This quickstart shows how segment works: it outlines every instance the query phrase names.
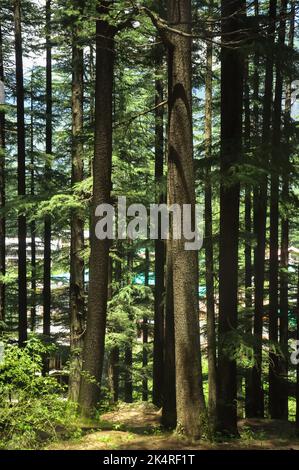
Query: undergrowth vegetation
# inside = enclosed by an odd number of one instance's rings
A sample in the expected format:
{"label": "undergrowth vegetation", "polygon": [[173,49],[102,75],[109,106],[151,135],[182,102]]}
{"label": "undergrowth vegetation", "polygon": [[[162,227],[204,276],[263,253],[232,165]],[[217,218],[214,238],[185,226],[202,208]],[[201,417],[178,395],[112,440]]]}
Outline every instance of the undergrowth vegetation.
{"label": "undergrowth vegetation", "polygon": [[31,338],[24,348],[20,348],[15,344],[5,343],[4,356],[0,364],[0,448],[11,449],[31,449],[40,447],[43,443],[55,440],[59,437],[73,437],[78,431],[76,424],[76,406],[65,398],[65,387],[59,383],[57,379],[48,375],[43,377],[43,356],[49,352],[49,346],[44,346],[37,338]]}

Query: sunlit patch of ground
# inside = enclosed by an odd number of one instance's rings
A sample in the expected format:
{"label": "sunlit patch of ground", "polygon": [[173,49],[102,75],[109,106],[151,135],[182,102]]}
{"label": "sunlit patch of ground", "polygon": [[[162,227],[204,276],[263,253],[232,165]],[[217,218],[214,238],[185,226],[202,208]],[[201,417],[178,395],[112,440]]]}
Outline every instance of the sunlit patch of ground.
{"label": "sunlit patch of ground", "polygon": [[180,438],[173,433],[163,431],[160,426],[160,412],[154,406],[144,403],[135,404],[122,404],[115,410],[102,415],[100,421],[96,423],[91,423],[82,427],[84,436],[72,441],[60,441],[47,447],[47,449],[56,450],[159,450],[204,450],[255,449],[263,450],[268,449],[290,449],[299,450],[299,439],[294,436],[294,427],[292,423],[275,420],[248,419],[239,422],[239,429],[242,439],[229,439],[220,443],[204,441],[194,444]]}

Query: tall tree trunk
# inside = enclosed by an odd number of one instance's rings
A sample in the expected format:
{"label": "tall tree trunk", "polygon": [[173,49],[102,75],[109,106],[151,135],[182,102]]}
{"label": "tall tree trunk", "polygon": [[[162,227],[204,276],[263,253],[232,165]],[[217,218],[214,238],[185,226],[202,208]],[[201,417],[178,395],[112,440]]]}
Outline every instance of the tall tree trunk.
{"label": "tall tree trunk", "polygon": [[[255,366],[252,370],[251,409],[249,417],[264,417],[264,395],[262,383],[262,346],[264,303],[265,258],[266,234],[267,208],[267,195],[268,179],[265,175],[261,181],[259,191],[255,188],[254,203],[254,232],[256,236],[256,244],[254,252],[254,277],[255,281],[254,290],[254,335],[256,339],[255,356]],[[262,136],[262,159],[260,163],[262,167],[266,172],[269,164],[270,124],[271,125],[273,74],[273,62],[274,64],[273,50],[275,34],[276,0],[270,0],[269,11],[268,41],[269,47],[269,52],[266,57],[263,109]]]}
{"label": "tall tree trunk", "polygon": [[[5,114],[4,110],[0,108],[0,209],[2,210],[5,205]],[[5,274],[5,218],[2,213],[0,216],[0,276],[4,276]],[[0,278],[0,322],[5,320],[5,285]],[[1,21],[0,24],[0,81],[4,84],[4,76],[3,55],[2,32]]]}
{"label": "tall tree trunk", "polygon": [[[147,402],[148,398],[148,381],[147,376],[148,370],[147,372],[148,360],[148,318],[144,316],[143,321],[142,335],[143,337],[143,345],[142,366],[144,375],[142,385],[142,400]],[[149,277],[150,263],[149,252],[148,247],[145,251],[145,286],[149,287]]]}
{"label": "tall tree trunk", "polygon": [[[252,255],[251,240],[252,222],[251,218],[252,204],[252,190],[251,185],[247,184],[245,186],[245,218],[244,222],[245,228],[245,247],[244,251],[245,261],[245,297],[246,319],[246,333],[250,335],[252,334],[252,322],[251,318],[252,300]],[[250,104],[249,72],[249,62],[247,59],[246,63],[244,81],[244,143],[246,151],[249,153],[251,149],[251,127]],[[247,369],[245,379],[245,403],[246,415],[248,410],[250,399],[250,387],[251,371]],[[249,163],[249,159],[247,155],[246,163]],[[241,382],[241,388],[242,386],[242,380]]]}
{"label": "tall tree trunk", "polygon": [[[93,165],[93,192],[91,220],[92,220],[90,237],[91,249],[89,270],[89,288],[87,322],[87,327],[84,340],[83,363],[83,371],[86,375],[82,375],[79,399],[83,414],[90,414],[99,400],[100,385],[103,367],[107,306],[109,247],[109,240],[98,240],[95,233],[96,218],[95,213],[97,205],[110,202],[112,154],[112,100],[114,65],[114,37],[116,30],[108,24],[108,22],[101,18],[96,21],[96,79],[95,102],[95,147]],[[107,13],[106,7],[101,3],[99,7],[99,15]],[[96,382],[88,380],[86,373],[95,378]]]}
{"label": "tall tree trunk", "polygon": [[[31,302],[30,311],[31,331],[35,331],[36,323],[36,287],[37,289],[36,280],[36,235],[35,237],[36,229],[36,225],[35,220],[30,221],[31,245]],[[32,71],[31,78],[31,99],[30,140],[30,194],[33,199],[35,192],[35,171],[34,164],[35,166],[34,155],[34,91],[33,89],[34,85],[33,81],[34,75]]]}
{"label": "tall tree trunk", "polygon": [[[252,296],[251,292],[252,282],[252,271],[251,248],[251,242],[250,238],[252,226],[251,221],[252,198],[251,189],[250,185],[246,184],[245,189],[245,232],[246,236],[244,253],[245,257],[245,305],[246,309],[250,311],[252,304]],[[244,83],[244,97],[245,101],[244,108],[245,117],[244,122],[244,144],[247,150],[250,151],[251,141],[250,118],[250,102],[249,87],[248,82],[249,78],[248,74],[249,72],[248,61],[246,67],[246,71]]]}
{"label": "tall tree trunk", "polygon": [[[52,140],[52,58],[51,33],[51,0],[47,0],[46,3],[46,152],[45,175],[45,189],[48,190],[49,186],[51,168]],[[51,310],[51,219],[49,215],[46,215],[44,223],[44,254],[43,277],[43,334],[47,342],[50,338],[50,328],[51,320],[50,316]],[[44,372],[47,372],[49,368],[49,360],[45,357],[44,364]]]}
{"label": "tall tree trunk", "polygon": [[211,165],[209,160],[212,156],[212,77],[213,55],[213,46],[209,37],[207,42],[206,63],[205,94],[205,156],[207,159],[206,165],[205,186],[205,256],[206,282],[207,314],[207,330],[208,352],[208,388],[209,392],[208,401],[208,406],[210,425],[213,433],[216,427],[217,401],[217,370],[216,347],[215,301],[214,294],[214,261],[213,238],[213,228],[212,197],[211,174]]}
{"label": "tall tree trunk", "polygon": [[[281,146],[281,127],[283,80],[282,65],[282,59],[279,53],[276,59],[276,70],[275,93],[273,116],[273,124],[271,170],[272,168],[271,180],[270,203],[270,255],[269,278],[269,339],[271,343],[278,343],[278,308],[279,304],[278,300],[279,268],[278,254],[279,244],[279,174]],[[283,411],[281,407],[279,392],[280,392],[279,363],[279,358],[276,352],[270,349],[269,358],[269,413],[271,417],[279,419],[283,417]],[[287,0],[282,0],[281,5],[281,13],[278,43],[280,47],[284,47],[285,36]]]}
{"label": "tall tree trunk", "polygon": [[[164,363],[163,359],[164,353],[164,294],[165,290],[164,281],[165,247],[164,241],[158,238],[155,242],[155,288],[154,311],[154,334],[153,357],[153,402],[156,406],[161,407],[163,400],[163,376],[166,372],[164,369]],[[155,112],[155,179],[157,190],[157,203],[163,202],[163,196],[161,187],[163,178],[164,148],[164,126],[163,122],[164,116],[164,111],[162,106],[157,107],[163,100],[163,81],[160,76],[163,59],[163,52],[160,45],[156,49],[157,58],[156,56],[155,103],[156,107]]]}
{"label": "tall tree trunk", "polygon": [[[288,295],[289,281],[288,277],[289,261],[289,217],[287,211],[281,211],[285,214],[281,222],[281,260],[280,267],[281,267],[280,280],[280,345],[283,356],[280,361],[280,373],[283,380],[288,380],[288,320],[289,304]],[[287,205],[289,197],[289,163],[291,115],[291,103],[292,77],[290,77],[286,87],[285,111],[284,115],[285,149],[282,188],[282,200],[283,204]],[[286,387],[281,386],[280,393],[280,406],[283,419],[288,419],[288,392]],[[290,50],[293,50],[294,42],[295,13],[295,6],[293,1],[291,7],[290,24],[289,28],[288,43]]]}
{"label": "tall tree trunk", "polygon": [[[23,61],[21,22],[21,17],[20,0],[14,0],[15,55],[16,69],[16,84],[17,106],[17,124],[18,146],[18,196],[22,198],[26,193],[26,164],[25,141],[24,97]],[[26,220],[26,216],[20,212],[18,216],[18,305],[19,319],[18,323],[19,345],[22,347],[27,339],[27,280],[26,257],[26,235],[27,231]]]}
{"label": "tall tree trunk", "polygon": [[[83,212],[81,209],[72,211],[71,222],[70,276],[70,356],[69,398],[77,403],[79,396],[82,362],[83,339],[84,323],[84,262],[83,258],[84,240],[84,219]],[[73,27],[72,35],[72,178],[71,182],[72,186],[83,181],[84,176],[83,171],[83,74],[83,49],[79,42],[81,16],[84,8],[84,1],[80,0],[74,0],[74,8],[76,8],[78,17]]]}
{"label": "tall tree trunk", "polygon": [[[177,426],[179,431],[192,438],[197,438],[201,435],[205,409],[202,385],[198,298],[198,252],[194,250],[186,250],[184,245],[186,240],[183,236],[180,240],[170,239],[173,275],[173,293],[175,337],[176,392]],[[187,36],[168,32],[169,48],[168,67],[169,94],[168,165],[168,198],[170,204],[178,204],[182,209],[184,203],[192,206],[193,218],[195,213],[195,193],[193,159],[192,115],[191,28],[191,0],[168,0],[168,24],[187,34]]]}
{"label": "tall tree trunk", "polygon": [[[236,361],[229,356],[226,350],[226,343],[229,339],[229,335],[234,333],[237,326],[238,294],[238,250],[239,228],[239,199],[240,187],[239,182],[235,181],[229,185],[223,180],[220,191],[220,236],[219,259],[219,319],[218,388],[218,427],[220,432],[228,432],[232,434],[237,434],[237,378]],[[241,161],[242,145],[242,121],[244,61],[239,46],[240,35],[239,31],[242,27],[242,19],[245,15],[245,0],[222,0],[222,25],[223,41],[231,41],[230,47],[223,46],[221,50],[221,171],[223,179],[227,178],[236,164]]]}

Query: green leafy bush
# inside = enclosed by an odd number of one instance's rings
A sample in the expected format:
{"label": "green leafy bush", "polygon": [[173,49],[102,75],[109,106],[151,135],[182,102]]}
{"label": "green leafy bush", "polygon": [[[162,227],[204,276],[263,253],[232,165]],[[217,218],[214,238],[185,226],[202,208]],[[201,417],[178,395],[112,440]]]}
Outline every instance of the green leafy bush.
{"label": "green leafy bush", "polygon": [[67,401],[64,397],[64,389],[53,376],[42,376],[42,356],[49,352],[49,347],[44,346],[38,339],[32,338],[27,342],[26,347],[21,349],[16,345],[5,343],[4,357],[0,364],[0,448],[11,449],[31,449],[39,447],[44,443],[54,439],[59,435],[68,435],[75,430],[74,426],[75,418],[75,405]]}

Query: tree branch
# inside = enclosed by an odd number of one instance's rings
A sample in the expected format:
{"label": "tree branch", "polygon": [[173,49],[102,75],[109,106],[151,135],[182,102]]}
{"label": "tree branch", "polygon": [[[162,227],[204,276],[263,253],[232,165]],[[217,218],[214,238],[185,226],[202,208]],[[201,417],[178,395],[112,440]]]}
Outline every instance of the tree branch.
{"label": "tree branch", "polygon": [[164,106],[168,104],[168,100],[164,100],[155,106],[151,108],[137,114],[128,119],[129,120],[119,122],[114,124],[114,128],[124,125],[129,124],[139,117],[143,116],[155,110],[160,107]]}

